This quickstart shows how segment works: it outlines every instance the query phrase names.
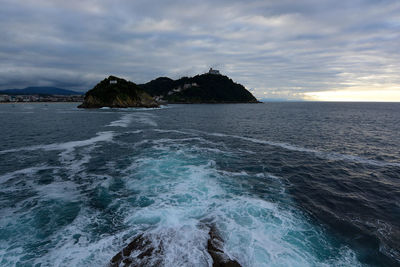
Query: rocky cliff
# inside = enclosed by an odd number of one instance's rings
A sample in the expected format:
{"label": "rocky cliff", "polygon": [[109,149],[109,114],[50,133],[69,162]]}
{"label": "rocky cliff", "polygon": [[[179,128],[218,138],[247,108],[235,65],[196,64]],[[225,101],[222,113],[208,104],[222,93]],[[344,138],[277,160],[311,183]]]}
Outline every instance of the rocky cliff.
{"label": "rocky cliff", "polygon": [[159,107],[158,103],[148,94],[142,89],[134,83],[114,76],[109,76],[109,77],[100,82],[94,88],[90,90],[85,94],[84,101],[81,105],[77,106],[80,108],[91,108],[110,107],[115,108],[138,107],[145,107],[149,108],[154,107]]}
{"label": "rocky cliff", "polygon": [[165,77],[161,77],[144,84],[138,85],[145,91],[157,99],[165,101],[169,103],[258,103],[257,99],[242,85],[234,82],[226,76],[206,73],[192,77],[185,77],[175,80]]}

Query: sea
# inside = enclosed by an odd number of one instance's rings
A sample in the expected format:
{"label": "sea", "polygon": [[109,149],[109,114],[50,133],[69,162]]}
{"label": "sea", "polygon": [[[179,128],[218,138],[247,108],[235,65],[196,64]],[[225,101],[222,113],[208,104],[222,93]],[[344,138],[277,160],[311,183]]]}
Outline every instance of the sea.
{"label": "sea", "polygon": [[0,266],[107,266],[112,258],[140,235],[157,248],[144,256],[140,251],[133,251],[131,256],[139,255],[134,264],[141,266],[213,266],[213,260],[207,248],[211,228],[221,237],[221,249],[226,257],[236,261],[242,266],[400,266],[400,103],[373,103],[293,102],[293,103],[168,105],[157,109],[77,109],[77,103],[0,104]]}

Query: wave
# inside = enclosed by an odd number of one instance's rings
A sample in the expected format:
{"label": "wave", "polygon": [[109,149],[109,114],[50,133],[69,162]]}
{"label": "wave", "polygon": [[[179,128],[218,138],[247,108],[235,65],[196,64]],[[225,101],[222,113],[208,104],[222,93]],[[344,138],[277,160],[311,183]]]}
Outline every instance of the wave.
{"label": "wave", "polygon": [[51,167],[47,165],[42,165],[38,166],[30,167],[14,171],[10,172],[0,175],[0,182],[2,183],[6,182],[11,179],[17,176],[31,176],[35,174],[40,171],[45,170],[49,170],[47,169],[51,168],[55,169],[57,167]]}
{"label": "wave", "polygon": [[172,130],[158,129],[154,129],[152,130],[160,133],[175,133],[187,135],[195,135],[194,133],[182,131],[176,130]]}
{"label": "wave", "polygon": [[[202,266],[210,266],[210,257],[206,250],[210,223],[216,225],[224,240],[223,252],[231,258],[236,260],[243,266],[259,266],[279,264],[290,265],[329,265],[328,261],[321,261],[317,255],[321,245],[327,242],[322,232],[308,223],[302,215],[290,207],[282,208],[278,204],[245,194],[242,185],[225,181],[241,176],[249,178],[253,175],[246,172],[237,173],[219,170],[216,162],[193,153],[189,146],[179,151],[175,150],[172,145],[168,151],[168,146],[160,147],[156,144],[150,149],[136,158],[130,166],[124,169],[125,177],[124,181],[127,189],[135,194],[140,206],[132,209],[132,205],[125,205],[120,209],[125,219],[124,222],[137,233],[142,233],[151,242],[153,247],[161,250],[162,254],[151,255],[150,262],[162,262],[162,266],[181,266],[185,265]],[[357,266],[355,255],[346,248],[342,248],[337,252],[346,254],[332,261],[332,265],[347,261]],[[266,174],[258,173],[254,176],[275,180],[280,178]],[[126,239],[123,243],[129,243],[132,238]],[[138,265],[145,264],[139,260]]]}
{"label": "wave", "polygon": [[117,108],[105,107],[99,108],[102,110],[109,110],[126,111],[146,111],[157,110],[171,108],[171,106],[165,105],[160,105],[160,107],[147,108],[143,107],[135,107]]}
{"label": "wave", "polygon": [[270,141],[247,137],[218,133],[209,133],[201,131],[195,130],[189,130],[194,132],[198,132],[202,134],[207,135],[219,137],[226,137],[244,140],[254,143],[268,145],[283,148],[287,150],[294,151],[310,153],[314,154],[318,157],[330,160],[343,161],[347,161],[371,165],[384,167],[385,166],[391,166],[400,167],[400,163],[392,162],[388,162],[364,158],[357,156],[332,152],[321,151],[314,149],[306,148],[286,143]]}
{"label": "wave", "polygon": [[128,125],[132,122],[133,118],[133,114],[125,114],[118,120],[114,121],[107,125],[109,127],[128,127]]}
{"label": "wave", "polygon": [[107,125],[109,127],[127,127],[133,122],[135,122],[155,127],[159,125],[153,120],[154,116],[153,114],[145,113],[130,113],[128,114],[123,114],[119,120],[114,121]]}
{"label": "wave", "polygon": [[[120,172],[118,176],[98,174],[87,171],[79,180],[74,173],[69,173],[65,180],[57,179],[49,184],[32,183],[40,177],[39,171],[49,166],[40,166],[19,171],[19,173],[31,173],[32,177],[27,184],[18,183],[19,189],[33,191],[34,195],[17,206],[5,211],[7,218],[0,219],[0,225],[5,232],[17,236],[16,244],[4,244],[0,249],[0,257],[12,265],[19,263],[67,266],[104,265],[139,234],[143,234],[151,243],[154,248],[160,248],[161,253],[154,253],[145,259],[166,266],[212,266],[212,259],[206,248],[210,230],[214,225],[224,241],[221,248],[224,254],[237,261],[243,266],[288,265],[304,266],[343,265],[357,266],[358,262],[350,249],[333,245],[321,230],[313,225],[297,210],[289,205],[270,201],[249,192],[251,185],[245,185],[246,181],[263,179],[277,185],[279,194],[285,194],[282,183],[276,183],[281,178],[264,173],[236,172],[223,169],[204,151],[198,150],[199,144],[203,142],[203,138],[189,136],[185,145],[178,139],[142,140],[147,149],[136,149],[132,146],[132,150],[139,152],[127,157],[128,166],[117,164],[108,166]],[[65,174],[64,170],[77,160],[68,153],[71,149],[104,140],[112,140],[113,134],[109,136],[101,132],[102,138],[48,145],[47,149],[65,149],[65,165],[62,170],[54,175]],[[30,252],[27,245],[35,245],[42,241],[33,260],[25,259]],[[95,146],[89,146],[78,153],[94,157],[91,152]],[[320,251],[322,246],[328,255],[336,256],[322,257]],[[9,175],[25,180],[18,173]],[[37,237],[38,230],[45,238]],[[140,266],[145,263],[137,259]]]}
{"label": "wave", "polygon": [[44,145],[40,145],[24,147],[19,148],[0,151],[0,154],[12,153],[16,152],[25,151],[44,150],[48,151],[61,150],[65,150],[70,151],[76,148],[81,147],[93,145],[99,142],[111,142],[114,136],[114,132],[110,131],[106,131],[104,132],[100,132],[96,133],[96,137],[94,137],[84,140],[75,141],[71,141],[63,143],[57,143]]}

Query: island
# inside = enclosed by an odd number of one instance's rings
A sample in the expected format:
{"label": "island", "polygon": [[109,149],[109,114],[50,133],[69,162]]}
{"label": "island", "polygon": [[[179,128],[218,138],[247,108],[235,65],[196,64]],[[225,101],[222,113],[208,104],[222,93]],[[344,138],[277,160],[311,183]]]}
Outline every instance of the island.
{"label": "island", "polygon": [[134,83],[114,76],[110,76],[99,83],[85,94],[83,103],[77,107],[80,108],[98,108],[105,107],[116,108],[139,107],[143,107],[150,108],[159,107],[159,104],[147,93],[144,90]]}
{"label": "island", "polygon": [[144,90],[158,101],[169,103],[259,103],[255,97],[242,85],[234,82],[228,77],[220,74],[218,70],[214,70],[211,68],[208,73],[203,74],[192,77],[183,77],[177,80],[174,80],[167,77],[161,77],[144,84],[138,85]]}
{"label": "island", "polygon": [[110,76],[99,83],[85,94],[83,103],[77,107],[81,108],[95,108],[108,107],[115,108],[138,107],[144,107],[148,108],[159,107],[159,103],[174,104],[228,103],[260,103],[243,85],[236,83],[228,77],[220,74],[218,70],[211,69],[206,73],[192,77],[183,77],[177,80],[174,80],[167,77],[160,77],[144,84],[137,84],[114,76]]}

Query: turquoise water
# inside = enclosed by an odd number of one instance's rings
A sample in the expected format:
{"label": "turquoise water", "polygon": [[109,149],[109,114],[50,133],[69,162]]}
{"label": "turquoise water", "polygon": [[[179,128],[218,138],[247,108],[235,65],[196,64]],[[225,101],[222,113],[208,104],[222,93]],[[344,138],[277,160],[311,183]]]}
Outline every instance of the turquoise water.
{"label": "turquoise water", "polygon": [[[278,129],[262,131],[269,124],[257,118],[254,109],[266,109],[265,105],[175,105],[153,110],[127,109],[79,110],[72,104],[0,105],[1,122],[3,126],[0,156],[0,266],[103,266],[135,237],[141,234],[150,240],[153,246],[161,249],[162,253],[154,254],[144,260],[135,259],[138,266],[161,261],[163,266],[212,266],[212,259],[206,249],[210,227],[216,227],[224,241],[223,251],[244,266],[351,266],[396,264],[396,239],[382,240],[379,246],[393,252],[392,258],[367,242],[363,245],[349,241],[344,232],[331,226],[319,212],[313,213],[294,189],[296,174],[311,180],[316,162],[334,167],[338,171],[354,172],[359,171],[375,174],[399,170],[398,154],[389,155],[390,148],[381,146],[378,157],[369,157],[361,153],[353,153],[355,146],[348,145],[347,154],[334,149],[320,149],[318,139],[313,146],[298,140],[288,143],[284,131]],[[378,213],[376,218],[385,226],[397,227],[389,215],[385,222]],[[308,188],[301,193],[311,198],[317,188]],[[317,205],[330,207],[326,199],[321,198]],[[296,172],[286,169],[294,166],[293,160],[299,165]],[[307,166],[305,161],[312,165],[308,172],[299,166]],[[363,231],[353,232],[363,238]],[[303,185],[314,186],[303,180]],[[354,201],[354,209],[360,209]]]}

